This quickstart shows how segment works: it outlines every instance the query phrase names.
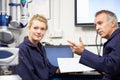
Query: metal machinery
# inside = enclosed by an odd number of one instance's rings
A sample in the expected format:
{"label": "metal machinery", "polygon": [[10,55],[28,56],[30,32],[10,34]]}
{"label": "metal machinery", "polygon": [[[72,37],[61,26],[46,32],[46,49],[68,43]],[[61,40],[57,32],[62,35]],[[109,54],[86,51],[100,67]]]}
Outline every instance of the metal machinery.
{"label": "metal machinery", "polygon": [[[15,39],[13,34],[9,29],[10,26],[17,29],[24,28],[27,24],[29,15],[28,17],[28,3],[32,2],[27,0],[0,0],[0,80],[22,80],[19,75],[15,74],[12,74],[12,72],[9,68],[11,67],[9,66],[13,66],[18,64],[18,50],[20,49],[16,48],[12,48],[8,47],[8,43],[9,44],[13,43]],[[9,5],[9,16],[8,13],[7,9]],[[19,15],[17,14],[20,14],[20,18],[19,20]],[[20,11],[17,10],[19,9]],[[19,12],[21,13],[18,13]]]}

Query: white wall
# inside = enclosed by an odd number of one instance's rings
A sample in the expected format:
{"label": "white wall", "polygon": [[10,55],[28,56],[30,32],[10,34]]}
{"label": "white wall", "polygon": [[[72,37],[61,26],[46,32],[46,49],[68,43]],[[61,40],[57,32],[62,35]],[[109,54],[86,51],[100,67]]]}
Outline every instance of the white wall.
{"label": "white wall", "polygon": [[[75,14],[74,9],[75,0],[49,0],[51,1],[50,4],[51,4],[50,19],[48,20],[49,24],[49,29],[46,35],[42,41],[48,42],[48,43],[56,45],[63,44],[61,45],[65,45],[69,44],[67,42],[67,40],[71,40],[76,43],[80,42],[79,41],[79,37],[81,37],[85,45],[95,45],[95,40],[96,32],[94,27],[76,27],[74,24],[74,18]],[[64,32],[63,33],[62,38],[50,38],[50,36],[51,32],[58,31],[56,30]],[[21,42],[26,34],[27,34],[26,29],[25,27],[21,32],[20,36],[19,37],[19,41]],[[96,53],[97,53],[96,47],[85,47],[88,49]]]}
{"label": "white wall", "polygon": [[[48,37],[45,37],[44,41],[48,41],[49,43],[60,44],[67,44],[66,40],[71,40],[77,42],[78,42],[80,35],[85,43],[86,44],[95,44],[94,39],[96,35],[95,29],[92,27],[75,27],[74,22],[74,0],[50,0],[51,2],[51,17],[49,21],[48,19],[49,23],[49,29],[46,35]],[[51,41],[51,37],[49,41],[49,35],[51,31],[53,32],[55,30],[60,30],[60,28],[63,32],[63,34],[62,38],[56,38],[52,39],[52,43]],[[24,37],[22,36],[26,35],[26,28],[25,28],[20,36]],[[20,38],[21,40],[23,39],[21,38]]]}

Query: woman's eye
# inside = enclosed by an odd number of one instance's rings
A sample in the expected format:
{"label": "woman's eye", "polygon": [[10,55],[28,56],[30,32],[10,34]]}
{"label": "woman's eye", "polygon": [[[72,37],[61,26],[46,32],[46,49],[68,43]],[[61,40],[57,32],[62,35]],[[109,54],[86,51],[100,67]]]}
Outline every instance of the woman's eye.
{"label": "woman's eye", "polygon": [[41,30],[47,30],[45,28],[41,28]]}

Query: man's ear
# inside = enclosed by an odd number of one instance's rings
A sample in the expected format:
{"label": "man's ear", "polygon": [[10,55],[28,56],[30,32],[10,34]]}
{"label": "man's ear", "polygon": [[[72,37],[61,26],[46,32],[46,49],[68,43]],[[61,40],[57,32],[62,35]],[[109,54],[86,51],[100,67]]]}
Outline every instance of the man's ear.
{"label": "man's ear", "polygon": [[114,20],[111,22],[113,28],[114,26],[115,28],[116,22]]}

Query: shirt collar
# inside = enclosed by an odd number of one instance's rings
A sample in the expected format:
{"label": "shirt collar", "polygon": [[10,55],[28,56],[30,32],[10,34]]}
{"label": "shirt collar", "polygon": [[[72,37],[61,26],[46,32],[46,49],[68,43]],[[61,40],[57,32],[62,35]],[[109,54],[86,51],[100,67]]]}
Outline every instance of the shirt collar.
{"label": "shirt collar", "polygon": [[116,29],[108,39],[109,40],[113,38],[115,36],[120,33],[120,28]]}
{"label": "shirt collar", "polygon": [[[25,39],[24,40],[25,44],[26,44],[32,47],[37,47],[31,42],[30,41],[28,38],[28,36],[27,36],[23,38]],[[41,46],[41,43],[40,42],[37,44]]]}

